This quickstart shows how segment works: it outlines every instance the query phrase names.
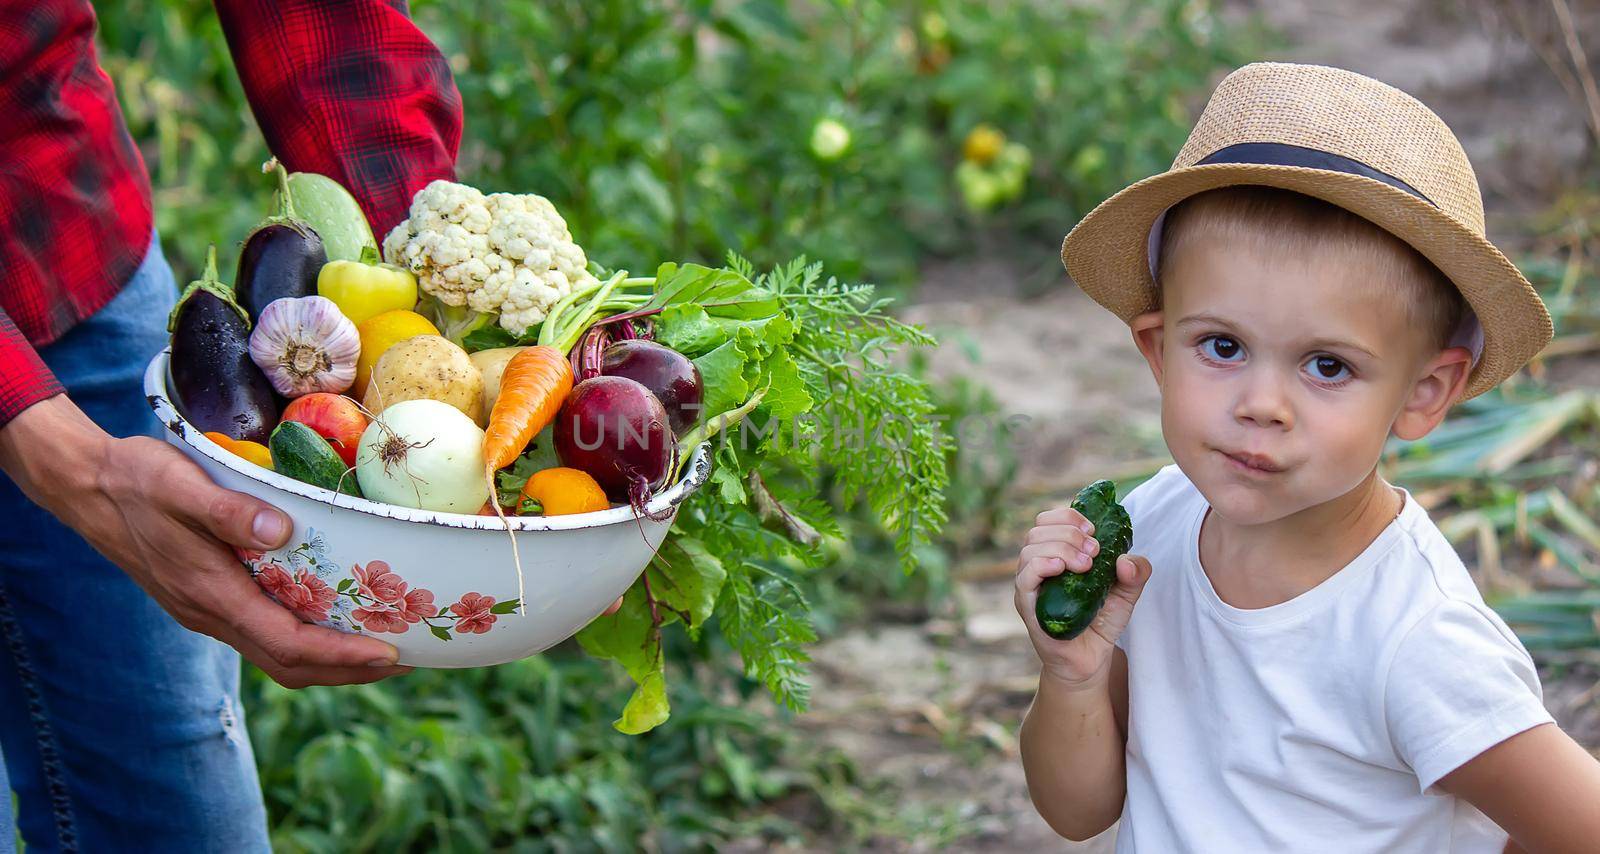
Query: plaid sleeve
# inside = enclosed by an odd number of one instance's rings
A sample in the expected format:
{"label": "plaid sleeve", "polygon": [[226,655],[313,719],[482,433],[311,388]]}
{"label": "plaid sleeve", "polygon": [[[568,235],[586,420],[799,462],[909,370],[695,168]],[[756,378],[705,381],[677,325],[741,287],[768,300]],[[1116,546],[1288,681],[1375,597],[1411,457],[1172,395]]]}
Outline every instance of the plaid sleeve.
{"label": "plaid sleeve", "polygon": [[0,429],[29,406],[64,392],[63,388],[5,311],[0,308]]}
{"label": "plaid sleeve", "polygon": [[406,0],[214,0],[222,26],[250,104],[271,150],[290,170],[321,173],[339,181],[358,199],[379,240],[405,217],[414,193],[434,179],[452,179],[463,123],[461,99],[446,60],[436,46],[410,21]]}

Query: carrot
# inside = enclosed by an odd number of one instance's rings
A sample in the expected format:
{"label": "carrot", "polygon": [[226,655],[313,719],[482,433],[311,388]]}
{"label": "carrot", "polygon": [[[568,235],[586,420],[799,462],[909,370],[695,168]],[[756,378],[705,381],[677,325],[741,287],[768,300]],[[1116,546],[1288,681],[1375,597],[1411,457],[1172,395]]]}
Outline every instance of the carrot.
{"label": "carrot", "polygon": [[512,551],[518,574],[519,612],[526,615],[524,580],[515,536],[497,499],[493,475],[496,470],[512,463],[540,431],[555,419],[573,385],[572,367],[563,352],[555,347],[536,345],[523,350],[507,363],[501,378],[500,391],[490,415],[484,444],[485,472],[492,509],[505,525],[512,542]]}
{"label": "carrot", "polygon": [[558,349],[548,346],[532,346],[519,353],[508,362],[501,379],[500,392],[491,413],[485,439],[485,460],[491,472],[512,463],[543,428],[553,421],[574,384],[570,362]]}

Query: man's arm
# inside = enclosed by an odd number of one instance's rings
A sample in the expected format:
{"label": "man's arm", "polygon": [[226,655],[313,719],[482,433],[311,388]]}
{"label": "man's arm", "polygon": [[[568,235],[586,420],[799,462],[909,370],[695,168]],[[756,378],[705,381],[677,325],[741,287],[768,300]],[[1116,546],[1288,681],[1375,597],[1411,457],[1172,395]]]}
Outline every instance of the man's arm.
{"label": "man's arm", "polygon": [[445,57],[409,18],[405,0],[215,0],[215,4],[249,102],[270,148],[289,170],[325,174],[348,188],[361,205],[379,240],[405,217],[414,193],[434,179],[453,179],[463,120],[461,100]]}
{"label": "man's arm", "polygon": [[91,546],[123,569],[183,626],[226,642],[285,686],[371,682],[407,670],[393,666],[397,653],[388,643],[305,624],[265,596],[234,556],[229,544],[257,549],[280,548],[291,529],[283,514],[255,498],[219,487],[193,462],[167,443],[147,437],[115,438],[102,431],[66,395],[58,394],[27,407],[0,429],[0,468],[27,496],[81,535]]}
{"label": "man's arm", "polygon": [[33,405],[63,392],[61,385],[5,311],[0,308],[0,430],[24,410]]}
{"label": "man's arm", "polygon": [[1600,837],[1600,764],[1559,727],[1549,723],[1534,727],[1498,743],[1440,779],[1440,788],[1467,800],[1507,831],[1515,844],[1508,851],[1524,850],[1532,854],[1593,852]]}

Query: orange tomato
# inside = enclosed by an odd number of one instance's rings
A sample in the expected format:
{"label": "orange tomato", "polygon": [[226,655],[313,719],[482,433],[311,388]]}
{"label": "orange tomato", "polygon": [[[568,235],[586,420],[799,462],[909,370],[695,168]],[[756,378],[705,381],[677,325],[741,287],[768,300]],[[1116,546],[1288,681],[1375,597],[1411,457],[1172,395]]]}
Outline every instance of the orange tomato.
{"label": "orange tomato", "polygon": [[269,470],[274,470],[270,451],[266,446],[256,442],[245,440],[237,440],[219,432],[205,432],[203,435],[224,449],[239,457]]}
{"label": "orange tomato", "polygon": [[273,470],[273,462],[269,448],[257,442],[245,440],[235,440],[232,451],[240,457],[269,470]]}
{"label": "orange tomato", "polygon": [[553,467],[536,472],[528,480],[523,489],[518,504],[520,508],[521,499],[531,499],[539,502],[543,509],[543,515],[550,516],[590,512],[609,509],[610,503],[600,485],[587,473],[577,469],[562,467]]}

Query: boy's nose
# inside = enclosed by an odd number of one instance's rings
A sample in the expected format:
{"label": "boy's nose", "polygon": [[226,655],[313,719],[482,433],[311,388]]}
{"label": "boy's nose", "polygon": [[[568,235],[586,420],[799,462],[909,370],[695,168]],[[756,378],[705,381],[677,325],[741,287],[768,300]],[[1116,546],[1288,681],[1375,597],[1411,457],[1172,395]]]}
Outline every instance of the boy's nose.
{"label": "boy's nose", "polygon": [[1263,372],[1258,372],[1248,379],[1236,403],[1234,415],[1238,421],[1264,427],[1274,427],[1286,430],[1293,426],[1293,415],[1287,395],[1279,381]]}

